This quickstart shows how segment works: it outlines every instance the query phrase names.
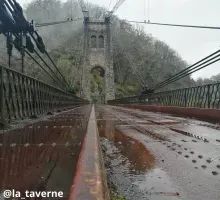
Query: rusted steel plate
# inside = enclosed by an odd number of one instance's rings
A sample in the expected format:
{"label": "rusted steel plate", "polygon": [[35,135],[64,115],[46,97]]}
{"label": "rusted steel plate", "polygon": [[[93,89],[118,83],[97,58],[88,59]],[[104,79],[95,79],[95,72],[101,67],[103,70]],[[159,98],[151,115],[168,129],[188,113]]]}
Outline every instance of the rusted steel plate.
{"label": "rusted steel plate", "polygon": [[[81,147],[81,142],[82,142],[86,131],[87,123],[90,111],[90,107],[86,107],[78,108],[61,113],[43,121],[39,121],[25,125],[21,128],[18,128],[11,130],[0,131],[0,191],[6,189],[15,189],[22,192],[31,188],[38,188],[37,184],[43,181],[47,181],[47,176],[45,176],[43,180],[41,175],[50,170],[50,165],[54,163],[58,163],[58,170],[61,165],[63,169],[72,169],[76,166],[77,160]],[[56,172],[56,168],[52,174],[52,178],[48,179],[51,182],[50,185],[54,185],[59,190],[61,186],[65,185],[65,199],[68,198],[72,181],[74,175],[74,171],[66,170]],[[62,179],[66,175],[70,178],[65,178],[63,182],[60,180],[59,186],[56,186],[55,181],[53,182],[53,177],[56,176]],[[44,187],[46,187],[47,182],[44,182]],[[46,189],[41,187],[41,191]],[[78,113],[82,111],[82,114]]]}

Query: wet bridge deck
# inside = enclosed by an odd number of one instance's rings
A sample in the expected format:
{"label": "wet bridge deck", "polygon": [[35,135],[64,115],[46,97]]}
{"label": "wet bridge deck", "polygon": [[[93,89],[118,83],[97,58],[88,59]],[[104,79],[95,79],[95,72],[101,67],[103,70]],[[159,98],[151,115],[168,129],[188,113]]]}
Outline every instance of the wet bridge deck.
{"label": "wet bridge deck", "polygon": [[110,180],[117,186],[120,194],[124,195],[126,199],[149,199],[153,200],[176,199],[192,200],[209,199],[220,199],[220,127],[219,125],[193,119],[174,116],[167,114],[157,113],[119,107],[107,106],[97,107],[98,124],[102,137],[101,142],[104,148],[106,165]]}
{"label": "wet bridge deck", "polygon": [[96,107],[83,106],[34,122],[12,130],[0,132],[0,199],[2,194],[1,189],[15,189],[20,191],[31,190],[43,190],[64,191],[64,197],[59,199],[109,199],[108,190],[106,183],[107,178],[111,196],[120,200],[119,196],[129,200],[137,199],[142,200],[171,200],[199,200],[204,199],[216,200],[220,199],[220,128],[218,124],[210,123],[190,118],[176,116],[164,113],[146,111],[116,106],[101,105]]}

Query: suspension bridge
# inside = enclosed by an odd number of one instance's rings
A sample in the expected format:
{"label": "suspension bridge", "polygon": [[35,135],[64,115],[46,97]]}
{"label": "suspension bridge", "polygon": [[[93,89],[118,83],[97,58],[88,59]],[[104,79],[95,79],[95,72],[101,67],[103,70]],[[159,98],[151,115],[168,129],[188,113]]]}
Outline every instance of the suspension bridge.
{"label": "suspension bridge", "polygon": [[[112,19],[115,13],[126,0],[118,0],[111,10],[106,12],[102,19],[94,19],[90,17],[86,4],[83,0],[78,1],[83,14],[82,18],[51,22],[37,23],[27,20],[19,3],[15,0],[0,0],[0,33],[5,36],[7,55],[0,66],[0,199],[9,198],[4,195],[6,190],[15,190],[20,192],[20,198],[12,193],[9,197],[13,199],[42,199],[44,197],[26,196],[25,191],[61,191],[62,196],[55,196],[59,199],[110,199],[112,195],[112,183],[116,189],[115,193],[128,199],[211,199],[216,200],[220,198],[219,188],[220,184],[220,125],[220,83],[163,91],[161,89],[210,65],[220,61],[220,50],[214,52],[188,67],[152,87],[148,87],[136,65],[116,34],[112,30]],[[52,58],[48,52],[45,44],[37,29],[59,24],[72,23],[83,20],[84,31],[83,38],[79,43],[82,48],[79,53],[83,55],[80,70],[77,77],[72,77],[79,80],[80,91],[78,96]],[[118,99],[115,96],[115,83],[113,61],[113,40],[117,43],[128,62],[130,68],[143,89],[142,93]],[[101,69],[104,80],[104,89],[98,105],[93,105],[91,87],[92,71],[97,68]],[[54,84],[52,85],[25,74],[25,64],[24,60],[26,55],[43,71]],[[219,29],[219,27],[156,23],[148,21],[134,22],[152,25],[173,26],[204,29]],[[11,65],[13,47],[19,52],[21,64],[20,70],[13,69]],[[17,62],[18,58],[12,61]]]}

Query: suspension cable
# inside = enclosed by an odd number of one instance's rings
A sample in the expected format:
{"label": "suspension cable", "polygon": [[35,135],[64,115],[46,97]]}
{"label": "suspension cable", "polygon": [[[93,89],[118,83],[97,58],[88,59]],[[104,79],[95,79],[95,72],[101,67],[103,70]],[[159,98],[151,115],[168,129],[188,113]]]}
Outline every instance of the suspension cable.
{"label": "suspension cable", "polygon": [[47,56],[52,63],[53,65],[61,76],[65,83],[70,87],[68,82],[67,81],[64,76],[59,69],[55,64],[51,57],[49,55],[47,51],[45,51],[46,56]]}
{"label": "suspension cable", "polygon": [[79,19],[69,19],[62,21],[53,22],[43,23],[36,23],[36,27],[41,27],[55,25],[68,23],[82,20],[82,18],[77,18]]}
{"label": "suspension cable", "polygon": [[57,83],[57,85],[59,85],[62,89],[62,87],[58,81],[52,76],[48,73],[48,72],[35,58],[26,50],[25,49],[26,54],[32,59],[33,59],[36,64],[48,75],[51,79]]}
{"label": "suspension cable", "polygon": [[109,10],[112,2],[112,0],[109,0],[108,10]]}
{"label": "suspension cable", "polygon": [[73,9],[74,11],[73,6],[73,0],[71,0],[71,18],[73,21]]}
{"label": "suspension cable", "polygon": [[[7,7],[11,13],[12,15],[15,20],[13,21],[9,15],[8,17],[8,13],[4,11],[6,10],[2,9],[6,17],[6,21],[8,21],[9,20],[12,24],[13,26],[16,25],[16,21],[18,23],[23,22],[23,24],[26,24],[27,22],[23,15],[23,11],[21,6],[15,1],[13,1],[13,4],[10,0],[9,3],[6,1],[4,2]],[[49,69],[56,78],[56,79],[60,81],[65,88],[67,86],[61,81],[59,79],[50,67],[38,53],[33,47],[33,52],[35,52],[41,60]],[[39,43],[38,42],[35,38],[31,32],[30,34],[35,41],[38,47]],[[40,44],[42,48],[42,49],[40,50],[45,51],[45,47],[42,40],[42,44]],[[18,38],[19,36],[19,35],[14,33],[15,37]],[[25,33],[26,37],[28,36]],[[47,55],[49,56],[48,53]],[[3,4],[2,5],[3,7]],[[4,15],[3,16],[4,18]],[[39,37],[40,39],[40,36]],[[51,60],[52,62],[52,59]]]}
{"label": "suspension cable", "polygon": [[85,0],[78,0],[78,2],[79,4],[84,17],[85,17],[84,13],[85,14],[84,12],[86,11],[86,5],[84,1]]}
{"label": "suspension cable", "polygon": [[142,79],[140,75],[136,69],[133,62],[130,57],[122,46],[122,45],[117,37],[118,36],[115,36],[116,40],[119,45],[119,46],[122,50],[122,52],[123,52],[131,67],[134,73],[137,77],[140,82],[142,87],[147,87],[147,86]]}
{"label": "suspension cable", "polygon": [[138,21],[126,20],[127,22],[134,23],[146,24],[153,25],[169,26],[180,27],[189,28],[193,28],[208,29],[214,29],[219,30],[220,28],[220,27],[212,26],[206,26],[190,25],[177,24],[161,23],[152,22],[148,21],[148,23],[146,20],[142,21]]}
{"label": "suspension cable", "polygon": [[116,56],[115,55],[116,59],[116,67],[118,71],[120,84],[122,84],[123,80],[122,82],[122,77],[120,65],[118,56],[117,55],[119,53],[116,48]]}
{"label": "suspension cable", "polygon": [[[42,54],[43,53],[45,53],[56,69],[61,76],[64,81],[65,83],[66,81],[66,85],[70,86],[69,85],[68,83],[61,72],[55,64],[54,62],[49,55],[44,46]],[[36,39],[32,33],[30,33],[31,36],[34,40],[37,45],[39,45],[39,41]],[[53,71],[49,66],[47,63],[46,65],[50,70],[54,75],[55,73]],[[55,75],[57,79],[58,78],[59,80],[59,78]],[[44,62],[46,63],[45,60]],[[36,54],[36,51],[35,52]]]}
{"label": "suspension cable", "polygon": [[110,11],[111,15],[118,10],[121,5],[126,1],[124,0],[118,0],[112,10]]}
{"label": "suspension cable", "polygon": [[76,74],[78,78],[80,74],[79,72],[80,68],[80,64],[83,51],[83,39],[84,38],[80,37],[79,43],[79,47],[80,51],[79,49],[75,63],[76,69],[77,67],[77,71]]}
{"label": "suspension cable", "polygon": [[34,51],[40,59],[47,67],[58,81],[61,83],[62,83],[62,84],[64,87],[65,89],[66,86],[59,78],[50,67],[46,62],[36,50],[34,50]]}
{"label": "suspension cable", "polygon": [[200,67],[196,69],[195,69],[192,71],[190,71],[182,75],[182,76],[175,79],[166,84],[161,86],[157,88],[157,90],[163,87],[165,87],[165,86],[170,84],[178,80],[180,80],[180,79],[185,77],[202,69],[219,61],[220,61],[220,58],[218,57],[219,58],[203,66],[199,65]]}
{"label": "suspension cable", "polygon": [[[61,87],[65,86],[63,87],[66,88],[66,86],[59,78],[58,76],[57,78],[57,76],[46,62],[34,48],[33,51],[33,52],[37,54],[37,55],[40,59],[47,67],[52,73],[55,77],[56,79],[56,83],[58,80],[61,84],[62,83],[63,86]],[[32,37],[33,38],[35,39],[31,33],[30,34]],[[34,41],[37,43],[37,40]],[[26,37],[28,37],[27,34]],[[25,52],[27,52],[26,49]],[[29,56],[31,57],[30,54]],[[45,51],[46,53],[46,50]],[[42,66],[41,67],[42,69]]]}
{"label": "suspension cable", "polygon": [[[218,58],[220,55],[220,50],[218,50],[208,56],[202,59],[190,66],[183,70],[179,72],[173,76],[158,84],[153,88],[155,89],[160,88],[168,83],[169,83],[175,79],[175,80],[185,74],[209,62],[216,58]],[[217,54],[219,55],[216,55]]]}
{"label": "suspension cable", "polygon": [[150,22],[150,0],[148,0],[148,22]]}
{"label": "suspension cable", "polygon": [[[142,87],[147,87],[147,86],[145,82],[145,80],[144,82],[142,77],[141,79],[141,77],[137,70],[136,69],[136,73],[138,73],[139,77],[142,81],[141,80],[142,83]],[[130,47],[134,45],[136,43],[132,41],[131,44],[133,45],[129,45]],[[143,62],[144,64],[145,60],[144,58],[143,58],[140,63],[142,63]],[[139,55],[141,56],[140,52],[137,48],[136,50],[137,50]],[[141,64],[138,64],[139,67]],[[134,47],[136,46],[132,47],[132,48],[136,48]],[[134,67],[134,62],[133,65]],[[126,50],[128,50],[127,48]],[[128,35],[128,37],[129,37],[129,36]],[[129,47],[129,49],[130,49],[130,48]],[[123,51],[122,50],[122,52],[123,52]],[[119,59],[118,60],[119,62]]]}

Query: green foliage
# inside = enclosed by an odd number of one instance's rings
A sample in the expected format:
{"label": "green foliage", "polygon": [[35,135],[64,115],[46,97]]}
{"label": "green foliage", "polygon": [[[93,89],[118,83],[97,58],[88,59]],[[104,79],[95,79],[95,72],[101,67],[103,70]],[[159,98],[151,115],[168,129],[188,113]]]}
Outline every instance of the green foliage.
{"label": "green foliage", "polygon": [[127,96],[131,96],[135,94],[139,93],[139,87],[135,85],[128,85],[116,84],[116,98],[122,98]]}
{"label": "green foliage", "polygon": [[[138,79],[131,69],[126,57],[125,57],[123,53],[123,49],[125,49],[135,66],[136,70],[144,81],[148,87],[152,87],[166,79],[170,77],[187,67],[187,63],[172,49],[166,44],[154,38],[150,35],[146,34],[141,28],[135,27],[125,22],[121,21],[119,27],[115,21],[114,28],[115,35],[114,40],[114,64],[116,73],[116,82],[120,82],[122,84],[132,84],[136,83]],[[193,83],[192,79],[189,76],[185,78],[170,85],[163,89],[167,90],[185,87],[191,86]],[[136,84],[137,90],[141,90],[141,85]],[[118,45],[118,40],[120,41],[121,45]],[[119,47],[122,46],[123,48]]]}
{"label": "green foliage", "polygon": [[123,197],[118,196],[113,199],[115,200],[127,200]]}

